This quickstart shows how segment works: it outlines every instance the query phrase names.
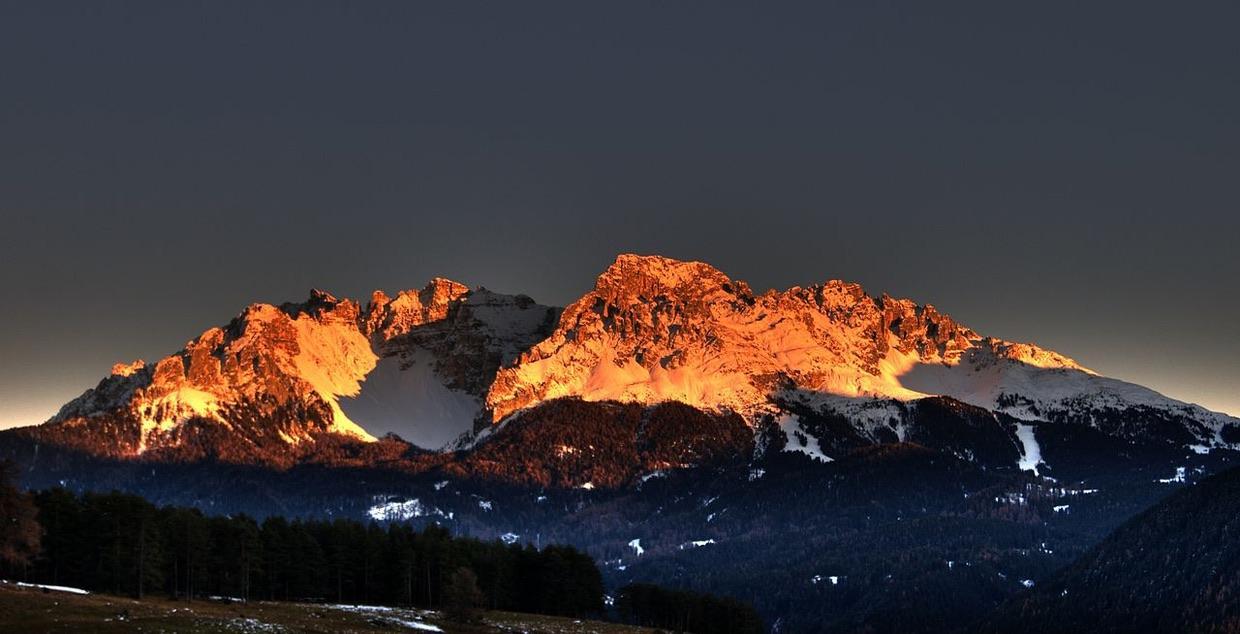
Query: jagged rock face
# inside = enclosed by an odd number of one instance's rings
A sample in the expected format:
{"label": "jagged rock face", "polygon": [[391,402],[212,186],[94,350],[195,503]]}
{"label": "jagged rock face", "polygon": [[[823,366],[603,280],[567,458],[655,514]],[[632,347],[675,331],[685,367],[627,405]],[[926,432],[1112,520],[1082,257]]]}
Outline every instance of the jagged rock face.
{"label": "jagged rock face", "polygon": [[384,341],[390,340],[426,324],[444,319],[452,306],[469,293],[469,287],[443,278],[435,278],[421,291],[402,291],[394,298],[390,298],[382,291],[375,291],[367,310],[364,327],[365,335]]}
{"label": "jagged rock face", "polygon": [[[1032,345],[985,338],[928,305],[866,293],[859,285],[839,281],[759,295],[705,263],[623,254],[598,278],[594,288],[564,310],[539,305],[526,296],[502,295],[437,278],[421,290],[374,294],[366,308],[317,290],[303,304],[252,305],[225,327],[209,329],[179,352],[155,363],[120,364],[98,386],[67,405],[50,422],[57,436],[81,445],[99,429],[109,429],[108,453],[131,455],[218,442],[223,429],[238,439],[229,455],[262,454],[313,444],[325,435],[362,440],[393,431],[427,449],[466,445],[468,433],[562,397],[653,406],[674,401],[715,414],[736,413],[754,428],[772,419],[795,435],[800,425],[814,416],[833,421],[826,436],[810,432],[826,459],[859,444],[910,440],[909,401],[941,395],[1028,423],[1084,423],[1119,438],[1155,438],[1204,451],[1240,443],[1240,421],[1164,397],[1148,389],[1096,375],[1065,356]],[[1024,430],[1031,443],[1042,432]]]}
{"label": "jagged rock face", "polygon": [[[316,291],[305,304],[276,306],[253,304],[225,328],[210,328],[179,352],[150,365],[123,366],[94,389],[64,407],[50,423],[76,427],[104,415],[136,427],[133,446],[124,448],[133,453],[184,441],[181,425],[190,421],[210,421],[254,438],[268,432],[289,444],[309,440],[315,433],[338,433],[366,439],[369,435],[340,412],[336,400],[340,395],[358,391],[361,379],[374,367],[375,357],[356,325],[360,312],[357,304]],[[245,423],[265,418],[260,430]],[[281,416],[271,416],[278,411],[287,412]]]}
{"label": "jagged rock face", "polygon": [[964,351],[980,344],[980,336],[930,307],[888,297],[872,298],[858,285],[838,281],[755,296],[744,282],[734,281],[707,264],[654,257],[622,256],[598,280],[595,289],[566,309],[554,334],[521,357],[516,366],[501,371],[487,398],[495,421],[535,402],[564,396],[646,402],[675,400],[706,408],[750,412],[765,406],[773,392],[790,387],[841,395],[917,396],[899,384],[895,376],[914,363],[957,363]]}
{"label": "jagged rock face", "polygon": [[[375,351],[381,358],[356,398],[342,399],[342,407],[348,415],[367,422],[367,428],[382,432],[394,432],[422,447],[437,449],[456,445],[485,423],[483,399],[498,369],[550,333],[560,310],[538,304],[528,297],[497,294],[483,289],[462,293],[463,287],[449,287],[437,281],[421,293],[435,301],[408,302],[406,309],[374,321],[379,327],[371,332]],[[392,305],[372,304],[370,314],[392,311]]]}
{"label": "jagged rock face", "polygon": [[498,373],[486,399],[494,423],[541,402],[567,397],[651,404],[674,400],[707,410],[738,412],[753,424],[768,415],[779,415],[790,397],[850,420],[856,435],[881,443],[892,403],[943,395],[1025,421],[1086,423],[1121,437],[1175,439],[1202,449],[1232,446],[1240,421],[1168,398],[1139,386],[1099,376],[1066,356],[1029,344],[984,337],[929,306],[902,299],[868,296],[859,285],[839,281],[759,295],[707,264],[624,254],[597,280],[595,288],[565,310],[554,333]]}
{"label": "jagged rock face", "polygon": [[[377,291],[367,309],[315,289],[304,304],[252,305],[225,327],[209,329],[177,353],[153,363],[118,364],[99,385],[63,407],[48,423],[60,437],[77,428],[83,438],[93,437],[95,428],[108,427],[117,441],[104,440],[110,455],[144,454],[193,445],[226,430],[263,457],[278,447],[312,442],[326,433],[361,440],[374,440],[369,432],[342,409],[340,401],[361,395],[370,376],[386,357],[408,357],[426,350],[436,371],[418,378],[439,383],[438,390],[463,392],[479,402],[500,362],[515,355],[514,346],[527,346],[544,336],[557,311],[522,296],[504,296],[437,278],[422,290],[401,292],[394,300]],[[244,459],[245,449],[229,452]],[[433,424],[437,421],[414,421],[410,424]]]}
{"label": "jagged rock face", "polygon": [[[411,350],[424,349],[435,355],[435,368],[451,388],[465,391],[476,396],[484,396],[500,366],[512,362],[519,354],[545,337],[554,326],[559,309],[539,305],[527,296],[502,295],[482,289],[469,293],[463,286],[458,285],[441,294],[436,289],[435,302],[385,317],[383,327],[371,335],[378,335],[379,349],[382,356],[408,356]],[[372,307],[372,316],[376,309],[391,312],[391,304]],[[420,320],[408,318],[410,313],[421,314]]]}

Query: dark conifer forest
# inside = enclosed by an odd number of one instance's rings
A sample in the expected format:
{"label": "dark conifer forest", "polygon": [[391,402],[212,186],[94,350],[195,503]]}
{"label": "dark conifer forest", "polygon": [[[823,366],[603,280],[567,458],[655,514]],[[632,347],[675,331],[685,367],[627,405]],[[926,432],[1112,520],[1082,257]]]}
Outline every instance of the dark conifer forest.
{"label": "dark conifer forest", "polygon": [[692,592],[672,590],[649,584],[631,584],[621,589],[616,599],[616,607],[622,619],[632,624],[674,631],[695,632],[708,632],[714,634],[758,634],[764,631],[763,622],[751,606],[734,599]]}
{"label": "dark conifer forest", "polygon": [[33,497],[43,529],[42,553],[10,567],[15,576],[36,582],[78,586],[97,591],[137,597],[158,593],[175,598],[198,599],[212,597],[399,605],[442,609],[451,575],[462,567],[474,573],[486,608],[567,616],[600,615],[603,611],[603,584],[591,557],[573,548],[553,545],[541,549],[452,536],[446,529],[433,525],[417,530],[405,524],[367,525],[351,520],[307,521],[272,517],[260,522],[246,516],[208,516],[195,509],[155,506],[140,497],[119,493],[75,495],[60,488],[36,493]]}
{"label": "dark conifer forest", "polygon": [[1012,599],[976,629],[983,632],[1240,632],[1240,469],[1233,469],[1189,486],[1133,518],[1071,565],[1037,587]]}
{"label": "dark conifer forest", "polygon": [[8,474],[0,475],[0,515],[4,516],[0,568],[2,577],[40,583],[80,587],[97,592],[141,598],[156,595],[182,600],[263,600],[406,606],[444,610],[453,620],[475,621],[478,608],[574,617],[619,618],[625,622],[689,632],[754,633],[763,631],[762,622],[751,606],[736,600],[645,585],[630,585],[620,591],[617,609],[608,613],[600,571],[591,557],[570,546],[551,545],[542,548],[452,536],[447,529],[431,524],[418,530],[406,523],[366,524],[351,520],[290,520],[275,515],[260,522],[245,515],[209,516],[197,509],[156,506],[141,497],[117,492],[76,494],[59,488],[24,494],[10,484]]}

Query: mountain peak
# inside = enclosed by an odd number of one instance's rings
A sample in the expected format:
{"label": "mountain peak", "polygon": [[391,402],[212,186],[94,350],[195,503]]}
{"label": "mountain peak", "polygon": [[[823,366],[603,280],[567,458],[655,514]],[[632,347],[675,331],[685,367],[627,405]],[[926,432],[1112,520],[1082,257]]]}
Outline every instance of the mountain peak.
{"label": "mountain peak", "polygon": [[715,267],[701,261],[684,261],[657,255],[621,254],[597,279],[593,294],[614,305],[623,305],[648,302],[656,299],[705,300],[721,292],[728,295],[752,295],[745,283],[736,283]]}
{"label": "mountain peak", "polygon": [[1068,369],[1080,371],[1095,376],[1097,373],[1083,366],[1070,357],[1045,349],[1033,344],[1027,343],[1010,342],[988,337],[987,341],[994,350],[997,357],[1013,360],[1031,366],[1047,369]]}
{"label": "mountain peak", "polygon": [[726,277],[722,272],[708,264],[700,261],[680,260],[658,255],[645,255],[625,253],[617,256],[615,260],[602,274],[600,278],[643,276],[659,279],[672,284],[682,282],[692,275],[704,273],[712,277]]}
{"label": "mountain peak", "polygon": [[[705,409],[760,415],[788,389],[816,395],[913,399],[932,394],[947,394],[991,408],[1008,392],[1023,387],[1023,368],[1092,375],[1070,358],[1032,345],[984,338],[931,305],[885,295],[871,296],[858,284],[836,280],[754,296],[748,286],[707,264],[652,255],[622,254],[599,276],[594,289],[565,309],[555,332],[499,372],[486,400],[493,421],[546,400],[567,396],[648,403],[675,400]],[[978,385],[974,371],[994,366],[993,382]],[[1091,388],[1068,375],[1062,390],[1079,392]]]}
{"label": "mountain peak", "polygon": [[123,377],[128,377],[144,369],[146,366],[145,360],[139,359],[129,363],[117,363],[112,366],[111,375]]}
{"label": "mountain peak", "polygon": [[1207,447],[1229,443],[1217,433],[1227,421],[1135,386],[1097,376],[1068,357],[1031,345],[983,337],[930,305],[868,293],[858,284],[834,281],[753,295],[748,286],[706,263],[651,255],[622,254],[598,277],[594,288],[562,311],[521,296],[500,295],[440,277],[394,296],[376,290],[366,307],[315,288],[303,303],[252,305],[225,327],[208,329],[178,352],[153,363],[118,364],[99,386],[63,407],[53,420],[77,425],[109,415],[107,424],[127,431],[115,450],[131,454],[194,443],[185,434],[229,428],[256,444],[281,450],[329,432],[369,440],[363,424],[403,425],[426,424],[466,432],[476,420],[498,420],[558,398],[655,404],[673,400],[699,409],[737,413],[752,422],[777,412],[788,399],[878,398],[904,401],[942,394],[978,406],[1037,420],[1134,404],[1188,414],[1204,422],[1191,439]]}
{"label": "mountain peak", "polygon": [[452,301],[470,292],[470,288],[466,285],[447,278],[439,277],[433,277],[423,289],[422,292],[430,297],[434,302],[437,298],[441,298],[445,301]]}
{"label": "mountain peak", "polygon": [[308,302],[312,303],[333,304],[338,303],[338,300],[334,295],[327,291],[315,288],[311,288]]}
{"label": "mountain peak", "polygon": [[413,328],[446,317],[451,306],[470,294],[469,286],[441,277],[434,277],[421,290],[401,290],[394,298],[379,290],[374,292],[366,311],[365,328],[368,335],[381,334],[384,341],[405,333]]}

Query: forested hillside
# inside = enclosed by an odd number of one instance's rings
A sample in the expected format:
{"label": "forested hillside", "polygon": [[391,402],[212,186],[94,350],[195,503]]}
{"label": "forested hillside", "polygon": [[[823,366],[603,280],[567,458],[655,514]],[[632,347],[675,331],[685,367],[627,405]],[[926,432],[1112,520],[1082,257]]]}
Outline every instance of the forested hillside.
{"label": "forested hillside", "polygon": [[979,629],[989,632],[1240,632],[1240,469],[1234,469],[1196,483],[1132,519],[1072,565],[1028,593],[1015,598]]}
{"label": "forested hillside", "polygon": [[484,609],[573,617],[618,618],[623,622],[703,633],[757,634],[765,629],[754,608],[737,600],[644,585],[621,588],[619,610],[612,609],[593,558],[570,546],[551,545],[544,547],[452,536],[446,528],[432,524],[416,528],[408,523],[364,524],[350,520],[291,520],[276,515],[259,522],[245,515],[209,516],[197,509],[155,506],[141,497],[120,493],[78,495],[59,488],[32,493],[19,492],[0,474],[0,576],[28,582],[84,588],[113,595],[196,600],[323,602],[436,609],[455,621],[479,622],[477,610]]}
{"label": "forested hillside", "polygon": [[75,495],[59,488],[34,494],[44,532],[42,554],[24,566],[23,577],[32,581],[79,586],[98,591],[137,596],[156,593],[189,598],[213,596],[277,600],[328,600],[338,602],[443,607],[451,575],[462,567],[475,573],[485,607],[557,615],[578,616],[603,612],[603,585],[592,558],[571,547],[549,546],[542,549],[455,537],[443,528],[431,525],[417,530],[406,524],[366,525],[351,520],[305,521],[271,517],[260,523],[242,514],[230,517],[208,516],[194,509],[155,506],[137,496],[116,493]]}

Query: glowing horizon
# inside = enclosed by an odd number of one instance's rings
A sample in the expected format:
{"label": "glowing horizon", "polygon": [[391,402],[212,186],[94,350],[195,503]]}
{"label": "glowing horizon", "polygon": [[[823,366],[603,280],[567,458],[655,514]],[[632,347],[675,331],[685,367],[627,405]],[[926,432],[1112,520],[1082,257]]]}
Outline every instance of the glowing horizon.
{"label": "glowing horizon", "polygon": [[[94,386],[98,379],[102,379],[108,373],[102,373],[96,380],[75,390],[71,387],[65,390],[70,395],[58,401],[50,400],[60,398],[56,396],[48,396],[41,402],[35,399],[28,399],[23,407],[8,410],[19,414],[6,417],[0,415],[0,429],[5,428],[37,424],[42,423],[52,416],[64,404],[88,388]],[[359,367],[356,372],[350,371],[348,377],[335,379],[329,378],[323,378],[317,381],[329,387],[324,387],[325,393],[329,394],[355,395],[358,389],[356,383],[372,369],[376,360],[368,354],[369,362],[358,361],[357,363],[364,363],[364,367]],[[713,396],[703,392],[703,398],[687,398],[675,396],[681,388],[673,385],[687,385],[691,383],[701,383],[700,389],[707,389],[709,381],[703,383],[703,378],[692,379],[687,375],[674,378],[670,374],[659,380],[667,384],[662,389],[672,390],[657,400],[675,400],[693,405],[698,405],[708,401],[713,402]],[[1056,351],[1049,351],[1036,348],[1030,350],[1026,344],[1021,344],[1022,348],[1014,352],[1029,358],[1027,362],[1035,366],[1050,367],[1082,367],[1070,358],[1059,357]],[[1224,408],[1214,407],[1210,404],[1183,398],[1174,393],[1169,393],[1154,385],[1144,385],[1134,381],[1128,381],[1152,389],[1168,397],[1203,406],[1207,409],[1233,416],[1232,412]],[[895,379],[884,379],[875,376],[876,380],[898,381],[904,383],[899,377],[909,372],[912,368],[912,360],[902,358],[892,362],[896,364],[890,371]],[[616,392],[616,385],[608,385],[598,384],[586,391],[586,394],[595,394],[597,398],[623,398],[620,392]],[[142,363],[141,359],[130,362],[119,361],[112,365],[111,373],[127,375],[140,368]],[[205,412],[212,409],[212,405],[203,401],[202,406],[195,406],[195,411],[201,410]],[[342,424],[347,427],[356,426],[342,413],[337,417],[342,419]],[[325,371],[307,366],[309,376],[317,376]],[[929,394],[942,393],[931,390],[922,392],[910,392],[910,397],[915,397],[919,394]],[[256,305],[259,310],[266,310],[269,305],[259,304],[253,304],[246,311],[252,311]],[[633,372],[638,370],[631,370],[623,371],[617,367],[613,373]],[[331,346],[331,342],[313,344],[320,347]],[[334,408],[339,408],[335,404],[335,396],[330,396],[330,400]],[[623,384],[628,385],[633,383],[633,379],[624,379]],[[596,383],[604,379],[595,377],[590,380]],[[348,356],[356,356],[343,350],[341,351]],[[656,377],[647,376],[646,380],[651,381]],[[0,404],[0,414],[3,414],[3,404]],[[380,291],[375,291],[374,295],[378,298]],[[157,360],[166,355],[161,355],[153,358]],[[724,381],[723,377],[717,376],[718,381]],[[900,398],[897,389],[893,394]],[[1121,377],[1106,375],[1111,377],[1126,380]],[[335,385],[343,380],[346,384]],[[135,325],[140,329],[142,324]],[[719,389],[724,383],[714,389]],[[27,415],[23,420],[22,414]],[[988,333],[983,332],[983,337]]]}

